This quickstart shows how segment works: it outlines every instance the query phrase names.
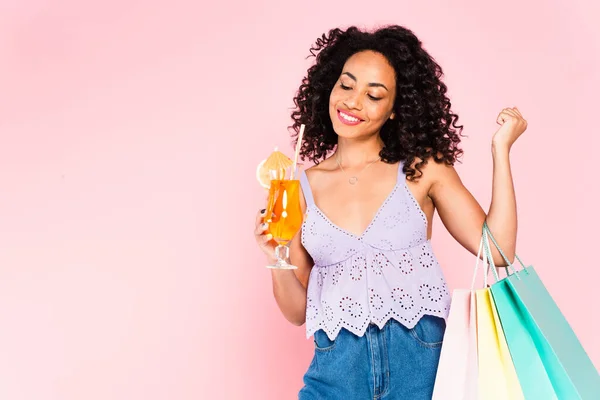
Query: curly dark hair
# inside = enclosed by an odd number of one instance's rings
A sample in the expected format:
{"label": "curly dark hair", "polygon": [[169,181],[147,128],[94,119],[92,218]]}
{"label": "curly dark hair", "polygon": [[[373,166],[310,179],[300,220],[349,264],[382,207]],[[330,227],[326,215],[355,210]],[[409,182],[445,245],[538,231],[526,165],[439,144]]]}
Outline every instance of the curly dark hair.
{"label": "curly dark hair", "polygon": [[[310,57],[315,57],[316,61],[308,70],[294,99],[295,108],[291,116],[294,122],[291,126],[293,142],[297,143],[300,126],[304,124],[305,128],[300,155],[303,160],[308,159],[317,164],[336,148],[338,138],[333,128],[329,113],[329,95],[340,75],[347,58],[361,51],[370,50],[382,54],[395,70],[396,86],[396,96],[393,108],[397,118],[388,120],[379,132],[384,145],[380,153],[381,160],[391,164],[401,161],[405,162],[403,169],[408,179],[413,180],[422,175],[421,168],[431,156],[438,163],[444,162],[452,166],[464,152],[458,147],[463,126],[457,125],[458,115],[451,112],[451,102],[446,95],[447,87],[441,80],[443,74],[442,69],[433,58],[423,48],[421,42],[411,30],[397,25],[390,25],[371,32],[362,31],[353,26],[344,31],[338,28],[330,30],[327,35],[323,34],[310,49]],[[411,167],[417,157],[419,162]]]}

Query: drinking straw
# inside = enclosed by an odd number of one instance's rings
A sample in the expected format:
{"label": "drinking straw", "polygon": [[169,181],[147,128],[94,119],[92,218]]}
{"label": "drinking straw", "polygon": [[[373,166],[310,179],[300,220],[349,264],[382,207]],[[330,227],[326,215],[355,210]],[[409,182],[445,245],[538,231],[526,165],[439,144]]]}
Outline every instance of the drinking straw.
{"label": "drinking straw", "polygon": [[295,177],[296,172],[297,164],[302,143],[305,126],[304,124],[301,124],[300,132],[299,133],[295,151],[295,155],[292,170],[292,179],[296,179],[296,175]]}

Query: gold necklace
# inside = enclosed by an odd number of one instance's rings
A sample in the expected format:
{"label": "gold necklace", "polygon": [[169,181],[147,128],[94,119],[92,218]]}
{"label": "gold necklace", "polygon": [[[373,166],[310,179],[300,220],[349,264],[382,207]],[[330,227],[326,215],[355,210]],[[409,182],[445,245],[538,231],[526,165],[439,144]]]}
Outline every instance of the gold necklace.
{"label": "gold necklace", "polygon": [[[348,180],[348,181],[351,185],[355,185],[358,181],[358,175],[368,168],[368,167],[381,160],[381,157],[377,157],[379,158],[368,164],[359,172],[355,175],[351,176]],[[342,157],[337,155],[339,154],[336,154],[336,161],[339,167],[343,173],[346,173],[341,164],[340,159]]]}

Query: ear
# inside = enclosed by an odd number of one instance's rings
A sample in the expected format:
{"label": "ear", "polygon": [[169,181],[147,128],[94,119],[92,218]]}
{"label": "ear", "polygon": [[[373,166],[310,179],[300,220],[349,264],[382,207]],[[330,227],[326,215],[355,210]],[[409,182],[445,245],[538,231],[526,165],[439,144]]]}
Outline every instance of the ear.
{"label": "ear", "polygon": [[389,119],[393,120],[395,118],[395,114],[393,111],[392,113],[389,118]]}

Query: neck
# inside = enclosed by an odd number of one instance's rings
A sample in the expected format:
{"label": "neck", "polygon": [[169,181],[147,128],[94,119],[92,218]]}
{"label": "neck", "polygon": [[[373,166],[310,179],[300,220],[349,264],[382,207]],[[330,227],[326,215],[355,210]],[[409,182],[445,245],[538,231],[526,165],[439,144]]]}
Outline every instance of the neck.
{"label": "neck", "polygon": [[335,155],[342,161],[344,166],[349,168],[362,166],[375,161],[379,159],[379,153],[383,147],[383,143],[378,135],[365,141],[358,141],[354,139],[338,138],[338,143]]}

